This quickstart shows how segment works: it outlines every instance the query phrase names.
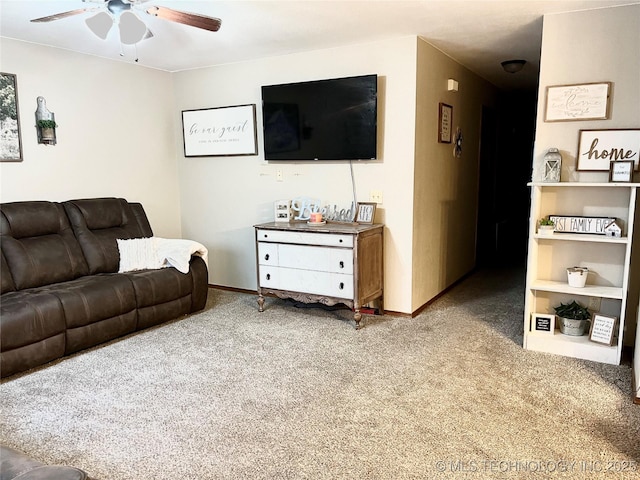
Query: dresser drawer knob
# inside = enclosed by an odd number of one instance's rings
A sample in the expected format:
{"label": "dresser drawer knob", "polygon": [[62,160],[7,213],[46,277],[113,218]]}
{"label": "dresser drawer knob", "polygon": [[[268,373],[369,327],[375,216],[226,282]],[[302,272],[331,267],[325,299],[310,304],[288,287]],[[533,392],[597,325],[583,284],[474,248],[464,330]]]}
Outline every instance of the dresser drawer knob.
{"label": "dresser drawer knob", "polygon": [[269,254],[266,254],[264,258],[266,259],[264,260],[269,260]]}
{"label": "dresser drawer knob", "polygon": [[270,280],[271,276],[270,274],[267,274],[266,277],[267,280]]}
{"label": "dresser drawer knob", "polygon": [[268,235],[266,234],[264,234],[264,238],[268,238]]}
{"label": "dresser drawer knob", "polygon": [[340,268],[344,268],[344,261],[340,261],[339,264]]}
{"label": "dresser drawer knob", "polygon": [[339,239],[339,243],[343,243],[343,239]]}
{"label": "dresser drawer knob", "polygon": [[344,283],[342,282],[340,282],[339,287],[340,290],[343,290],[344,288]]}

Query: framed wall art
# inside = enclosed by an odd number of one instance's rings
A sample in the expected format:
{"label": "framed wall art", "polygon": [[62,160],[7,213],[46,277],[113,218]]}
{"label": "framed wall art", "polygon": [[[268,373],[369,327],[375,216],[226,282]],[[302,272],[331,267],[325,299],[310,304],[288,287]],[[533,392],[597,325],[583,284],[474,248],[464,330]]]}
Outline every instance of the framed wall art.
{"label": "framed wall art", "polygon": [[634,170],[638,170],[640,155],[640,128],[638,129],[581,130],[579,132],[579,139],[577,159],[577,171],[609,171],[611,161],[634,161]]}
{"label": "framed wall art", "polygon": [[185,157],[226,156],[242,156],[257,155],[256,104],[243,105],[182,111],[182,119]]}
{"label": "framed wall art", "polygon": [[0,157],[0,161],[5,162],[18,162],[22,161],[22,151],[17,89],[17,79],[16,75],[7,73],[0,73]]}
{"label": "framed wall art", "polygon": [[452,143],[452,118],[453,106],[443,103],[439,103],[438,135],[438,143]]}
{"label": "framed wall art", "polygon": [[545,122],[571,121],[605,119],[609,119],[609,105],[611,82],[603,82],[599,83],[593,83],[550,86],[546,87]]}

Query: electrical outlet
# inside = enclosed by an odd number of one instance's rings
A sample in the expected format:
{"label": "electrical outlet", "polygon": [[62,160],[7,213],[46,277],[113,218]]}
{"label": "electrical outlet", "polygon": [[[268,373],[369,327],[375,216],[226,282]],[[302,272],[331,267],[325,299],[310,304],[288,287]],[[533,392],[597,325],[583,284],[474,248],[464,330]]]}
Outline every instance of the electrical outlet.
{"label": "electrical outlet", "polygon": [[276,179],[278,182],[282,182],[283,180],[283,173],[281,169],[277,169],[276,174]]}
{"label": "electrical outlet", "polygon": [[382,204],[383,202],[383,192],[379,190],[371,190],[370,193],[370,201],[378,204]]}
{"label": "electrical outlet", "polygon": [[589,299],[589,303],[588,308],[590,311],[595,312],[599,311],[601,307],[601,297],[590,297]]}

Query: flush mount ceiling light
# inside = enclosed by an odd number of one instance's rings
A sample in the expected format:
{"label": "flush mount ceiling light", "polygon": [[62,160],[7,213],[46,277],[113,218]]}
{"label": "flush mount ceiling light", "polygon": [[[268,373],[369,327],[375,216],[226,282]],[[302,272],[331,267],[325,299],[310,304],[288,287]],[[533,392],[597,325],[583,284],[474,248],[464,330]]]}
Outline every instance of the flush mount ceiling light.
{"label": "flush mount ceiling light", "polygon": [[102,10],[85,21],[92,33],[105,40],[113,25],[117,25],[120,33],[120,41],[124,44],[130,45],[154,36],[140,17],[149,15],[190,26],[215,32],[220,28],[221,20],[217,18],[174,10],[166,7],[156,6],[142,7],[140,6],[150,0],[82,0],[88,3],[100,4],[100,6],[83,8],[47,16],[31,20],[31,22],[49,22],[72,16]]}
{"label": "flush mount ceiling light", "polygon": [[516,73],[522,70],[526,62],[525,60],[518,59],[514,60],[509,60],[501,62],[501,64],[505,72],[512,73]]}

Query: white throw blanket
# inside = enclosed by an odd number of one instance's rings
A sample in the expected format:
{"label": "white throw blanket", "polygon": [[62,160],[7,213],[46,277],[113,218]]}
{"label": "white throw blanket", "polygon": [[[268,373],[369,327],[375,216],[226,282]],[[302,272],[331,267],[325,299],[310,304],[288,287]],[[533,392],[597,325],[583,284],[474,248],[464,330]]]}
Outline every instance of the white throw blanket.
{"label": "white throw blanket", "polygon": [[170,267],[174,267],[182,273],[188,273],[191,255],[201,256],[208,266],[208,249],[196,241],[180,239],[168,239],[157,237],[149,237],[147,238],[121,239],[117,240],[120,257],[119,273],[145,269],[156,269]]}

